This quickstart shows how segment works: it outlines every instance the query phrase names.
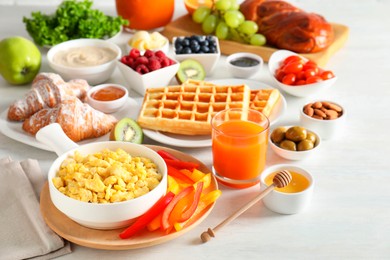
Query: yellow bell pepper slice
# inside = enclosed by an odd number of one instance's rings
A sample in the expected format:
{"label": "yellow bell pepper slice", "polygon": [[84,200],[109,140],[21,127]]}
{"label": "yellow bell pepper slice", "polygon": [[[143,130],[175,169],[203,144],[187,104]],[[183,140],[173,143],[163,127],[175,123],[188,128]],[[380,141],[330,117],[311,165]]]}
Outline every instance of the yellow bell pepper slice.
{"label": "yellow bell pepper slice", "polygon": [[203,190],[207,189],[210,186],[211,182],[211,173],[207,173],[209,174],[206,174],[199,180],[192,185],[194,186],[195,188],[198,182],[202,182],[204,183],[203,186]]}
{"label": "yellow bell pepper slice", "polygon": [[192,170],[194,171],[191,171],[187,169],[181,169],[180,171],[185,175],[195,182],[197,182],[205,176],[206,174],[199,170],[195,169]]}
{"label": "yellow bell pepper slice", "polygon": [[178,194],[181,189],[179,184],[176,180],[176,179],[168,175],[167,178],[168,176],[168,187],[167,192],[171,191],[172,192],[175,194]]}

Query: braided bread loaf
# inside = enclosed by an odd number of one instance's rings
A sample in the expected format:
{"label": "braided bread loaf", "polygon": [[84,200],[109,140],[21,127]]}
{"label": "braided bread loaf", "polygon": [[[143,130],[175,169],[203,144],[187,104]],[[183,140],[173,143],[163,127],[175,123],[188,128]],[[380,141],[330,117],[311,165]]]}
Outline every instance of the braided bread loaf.
{"label": "braided bread loaf", "polygon": [[240,6],[240,10],[248,20],[255,21],[259,27],[259,33],[263,34],[266,38],[268,43],[280,49],[285,49],[300,53],[313,53],[318,52],[328,47],[332,42],[334,38],[334,34],[332,26],[321,15],[306,12],[282,0],[245,0]]}

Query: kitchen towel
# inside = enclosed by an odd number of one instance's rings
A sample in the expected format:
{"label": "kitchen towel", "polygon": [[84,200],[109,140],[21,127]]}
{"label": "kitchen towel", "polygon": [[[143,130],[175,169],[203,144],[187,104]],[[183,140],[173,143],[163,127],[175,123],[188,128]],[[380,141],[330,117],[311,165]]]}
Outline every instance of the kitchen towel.
{"label": "kitchen towel", "polygon": [[53,232],[45,223],[40,213],[39,194],[46,180],[46,176],[41,170],[39,164],[36,160],[28,159],[20,162],[14,161],[10,157],[0,159],[0,223],[1,227],[0,238],[0,259],[52,259],[67,254],[71,252],[70,243],[64,240]]}

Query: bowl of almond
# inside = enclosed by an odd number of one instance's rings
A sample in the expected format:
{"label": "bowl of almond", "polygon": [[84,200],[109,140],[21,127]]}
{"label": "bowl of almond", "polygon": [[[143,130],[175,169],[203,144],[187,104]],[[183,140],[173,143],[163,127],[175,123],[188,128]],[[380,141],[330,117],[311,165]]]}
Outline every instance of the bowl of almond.
{"label": "bowl of almond", "polygon": [[317,101],[312,101],[305,104],[300,111],[300,121],[302,126],[312,129],[318,133],[322,139],[329,139],[333,138],[342,133],[345,124],[346,118],[346,112],[344,107],[338,103],[331,101],[315,100]]}

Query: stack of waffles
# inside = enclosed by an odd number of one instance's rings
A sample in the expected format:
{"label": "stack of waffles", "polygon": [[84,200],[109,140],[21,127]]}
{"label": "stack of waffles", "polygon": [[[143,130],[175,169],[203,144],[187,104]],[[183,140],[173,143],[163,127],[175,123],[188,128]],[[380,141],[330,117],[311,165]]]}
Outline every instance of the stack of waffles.
{"label": "stack of waffles", "polygon": [[140,126],[144,128],[178,134],[189,135],[207,135],[211,133],[211,118],[218,112],[230,108],[251,108],[260,111],[269,116],[280,95],[279,91],[275,89],[270,89],[252,90],[246,85],[216,85],[209,82],[193,80],[188,80],[181,85],[156,88],[150,88],[146,91],[141,109],[137,120]]}

